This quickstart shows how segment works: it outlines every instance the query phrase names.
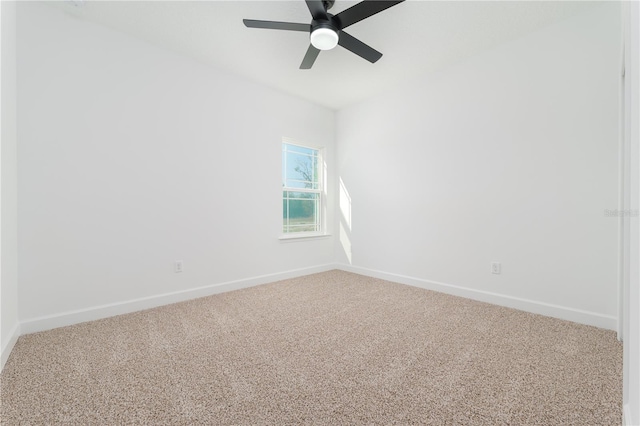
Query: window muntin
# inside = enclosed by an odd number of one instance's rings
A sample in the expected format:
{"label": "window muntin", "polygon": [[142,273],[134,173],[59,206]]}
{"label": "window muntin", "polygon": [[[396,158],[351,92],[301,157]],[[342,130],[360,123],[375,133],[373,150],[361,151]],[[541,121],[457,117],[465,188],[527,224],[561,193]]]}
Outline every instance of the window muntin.
{"label": "window muntin", "polygon": [[283,142],[282,147],[283,217],[283,235],[299,234],[322,233],[322,203],[321,150],[314,148]]}

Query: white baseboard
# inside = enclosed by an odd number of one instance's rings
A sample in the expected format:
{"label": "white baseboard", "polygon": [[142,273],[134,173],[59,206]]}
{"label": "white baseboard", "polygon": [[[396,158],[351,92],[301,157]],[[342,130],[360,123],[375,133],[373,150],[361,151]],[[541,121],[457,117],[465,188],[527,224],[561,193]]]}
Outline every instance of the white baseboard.
{"label": "white baseboard", "polygon": [[638,423],[633,420],[632,418],[630,405],[628,404],[624,404],[623,407],[623,423],[622,421],[623,426],[638,426]]}
{"label": "white baseboard", "polygon": [[157,307],[220,293],[259,285],[277,281],[336,269],[336,264],[327,264],[317,266],[293,270],[222,283],[176,292],[168,293],[104,305],[25,320],[20,323],[21,334],[27,334],[109,317]]}
{"label": "white baseboard", "polygon": [[435,291],[520,310],[606,329],[617,330],[617,318],[587,311],[525,299],[467,288],[459,286],[381,271],[344,264],[339,264],[337,268],[346,271],[368,276]]}
{"label": "white baseboard", "polygon": [[316,266],[210,285],[192,289],[125,301],[24,320],[17,326],[15,334],[6,346],[9,351],[2,350],[2,360],[3,364],[20,334],[27,334],[138,311],[234,290],[245,288],[291,278],[337,269],[409,285],[503,306],[607,329],[616,330],[617,318],[586,311],[467,288],[444,283],[343,264],[325,264]]}
{"label": "white baseboard", "polygon": [[16,322],[13,328],[9,333],[9,337],[6,342],[2,342],[3,344],[0,355],[0,373],[5,365],[21,333],[21,329],[20,324]]}

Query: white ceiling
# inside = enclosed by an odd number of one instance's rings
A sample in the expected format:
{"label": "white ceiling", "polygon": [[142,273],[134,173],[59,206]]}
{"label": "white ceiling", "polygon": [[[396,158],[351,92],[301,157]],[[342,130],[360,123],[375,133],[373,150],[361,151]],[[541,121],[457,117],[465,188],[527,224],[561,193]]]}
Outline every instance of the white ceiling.
{"label": "white ceiling", "polygon": [[[222,68],[283,91],[335,109],[342,108],[409,79],[437,70],[478,52],[579,13],[600,3],[576,1],[563,2],[557,1],[407,1],[347,28],[349,33],[383,53],[383,57],[374,65],[340,47],[321,53],[311,71],[298,69],[309,43],[307,33],[245,28],[242,18],[309,23],[311,18],[304,0],[268,1],[106,1],[75,0],[51,4],[84,19],[99,23],[209,64]],[[357,2],[337,0],[330,13],[336,14]]]}

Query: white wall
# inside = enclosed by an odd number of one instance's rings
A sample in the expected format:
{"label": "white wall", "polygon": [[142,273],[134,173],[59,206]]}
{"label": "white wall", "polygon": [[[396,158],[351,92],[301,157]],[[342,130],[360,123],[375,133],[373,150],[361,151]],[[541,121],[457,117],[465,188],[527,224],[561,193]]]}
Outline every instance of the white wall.
{"label": "white wall", "polygon": [[1,129],[1,223],[0,230],[1,240],[0,311],[0,341],[1,347],[0,370],[4,365],[19,334],[18,313],[17,258],[17,167],[16,159],[17,143],[16,103],[16,2],[3,0],[0,4],[1,14]]}
{"label": "white wall", "polygon": [[[623,334],[624,338],[624,423],[629,426],[640,424],[640,222],[640,218],[636,215],[631,214],[624,219],[627,223],[625,236],[627,240],[629,254],[624,265],[625,289]],[[623,3],[623,13],[625,52],[625,73],[626,77],[624,134],[626,138],[626,148],[624,152],[629,165],[625,170],[626,209],[633,213],[640,210],[640,50],[640,5],[636,2]]]}
{"label": "white wall", "polygon": [[[617,219],[604,216],[604,210],[617,207],[618,107],[620,68],[620,5],[610,4],[541,30],[414,82],[336,114],[339,177],[344,185],[341,207],[350,199],[350,220],[342,217],[338,251],[339,261],[360,272],[614,329],[616,325]],[[491,275],[491,261],[502,262],[502,275]]]}
{"label": "white wall", "polygon": [[[284,244],[278,240],[281,230],[281,137],[326,147],[329,164],[334,160],[334,111],[285,95],[92,23],[83,22],[41,3],[18,4],[18,119],[20,142],[18,149],[20,316],[25,332],[148,306],[149,302],[128,305],[123,309],[108,306],[84,316],[83,310],[238,280],[247,285],[287,276],[282,272],[303,273],[334,263],[334,238]],[[184,260],[184,273],[175,274],[172,262]],[[334,169],[329,168],[329,185],[335,186]],[[212,289],[188,293],[185,297],[204,295]],[[178,300],[171,297],[158,299],[149,304]]]}

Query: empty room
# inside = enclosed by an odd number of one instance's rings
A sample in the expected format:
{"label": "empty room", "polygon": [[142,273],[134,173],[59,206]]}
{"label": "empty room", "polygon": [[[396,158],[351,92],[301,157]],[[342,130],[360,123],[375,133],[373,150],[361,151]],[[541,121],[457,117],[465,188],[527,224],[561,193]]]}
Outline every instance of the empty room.
{"label": "empty room", "polygon": [[336,0],[235,1],[1,1],[1,151],[0,424],[148,425],[419,424],[444,425],[640,425],[640,286],[639,3],[634,1],[346,1]]}

